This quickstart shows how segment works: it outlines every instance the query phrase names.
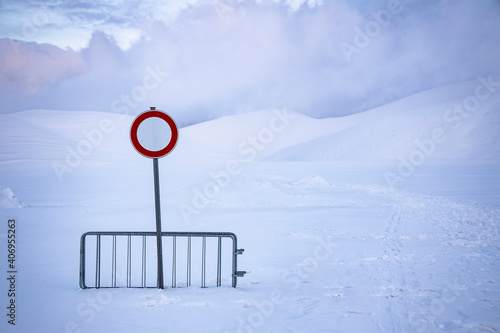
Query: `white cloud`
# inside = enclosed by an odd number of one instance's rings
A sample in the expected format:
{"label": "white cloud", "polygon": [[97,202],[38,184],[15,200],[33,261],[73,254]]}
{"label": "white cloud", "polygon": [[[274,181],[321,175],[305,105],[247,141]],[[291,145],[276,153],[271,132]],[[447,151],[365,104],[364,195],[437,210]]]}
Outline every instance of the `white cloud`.
{"label": "white cloud", "polygon": [[[135,87],[142,85],[148,68],[161,68],[168,76],[157,89],[152,90],[131,108],[131,112],[139,112],[153,105],[168,109],[185,122],[193,122],[236,112],[272,107],[284,107],[316,116],[343,115],[375,106],[434,86],[474,79],[478,76],[499,73],[500,43],[500,4],[493,0],[472,3],[466,0],[401,2],[398,12],[380,22],[383,11],[389,10],[387,1],[324,1],[301,1],[288,3],[266,0],[258,2],[221,0],[206,2],[194,0],[190,2],[176,2],[174,7],[155,7],[152,1],[112,2],[100,7],[79,5],[74,8],[57,7],[59,16],[66,10],[66,17],[76,19],[70,37],[91,27],[88,22],[95,22],[95,28],[104,32],[95,34],[80,52],[60,50],[49,57],[26,57],[26,66],[34,69],[32,74],[26,71],[14,72],[8,66],[9,79],[1,82],[17,94],[0,95],[4,112],[25,108],[50,108],[110,111],[114,102],[131,93]],[[344,43],[354,45],[357,49],[348,62],[341,47]],[[360,32],[369,36],[369,44],[355,46]],[[31,44],[32,53],[43,53],[40,45]],[[5,48],[0,57],[13,58]],[[24,83],[38,82],[35,90]],[[59,25],[51,22],[50,27],[54,33]],[[111,13],[111,8],[117,8],[118,12]]]}
{"label": "white cloud", "polygon": [[286,0],[287,5],[289,6],[291,11],[296,11],[298,10],[305,4],[311,8],[322,4],[323,2],[320,0]]}
{"label": "white cloud", "polygon": [[43,92],[52,85],[64,80],[70,79],[83,73],[86,66],[80,55],[71,50],[64,51],[52,45],[46,44],[40,44],[18,42],[7,39],[0,39],[0,86],[2,90],[0,97],[7,94],[18,93],[23,97],[32,96]]}

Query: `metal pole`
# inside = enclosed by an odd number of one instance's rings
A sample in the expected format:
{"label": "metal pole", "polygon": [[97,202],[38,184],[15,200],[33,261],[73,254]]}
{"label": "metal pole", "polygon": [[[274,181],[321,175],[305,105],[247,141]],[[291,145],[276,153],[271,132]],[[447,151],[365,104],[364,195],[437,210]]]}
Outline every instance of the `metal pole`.
{"label": "metal pole", "polygon": [[112,287],[116,287],[116,237],[118,236],[114,235],[112,237],[113,244],[112,242],[112,281],[111,283]]}
{"label": "metal pole", "polygon": [[147,248],[146,237],[144,234],[142,237],[142,272],[141,285],[143,288],[146,287],[146,280],[147,282],[146,275],[146,260],[147,254],[146,250]]}
{"label": "metal pole", "polygon": [[156,225],[157,247],[157,261],[158,259],[157,268],[158,273],[157,278],[157,285],[159,289],[164,289],[163,276],[163,263],[162,252],[161,219],[160,198],[159,177],[158,158],[153,158],[154,183],[155,200],[156,220]]}

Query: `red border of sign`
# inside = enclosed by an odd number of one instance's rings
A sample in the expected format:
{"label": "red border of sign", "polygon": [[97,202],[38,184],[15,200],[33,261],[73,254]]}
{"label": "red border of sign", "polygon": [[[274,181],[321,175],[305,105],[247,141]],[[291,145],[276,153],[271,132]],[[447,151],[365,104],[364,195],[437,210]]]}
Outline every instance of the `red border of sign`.
{"label": "red border of sign", "polygon": [[[146,111],[138,115],[132,124],[130,131],[130,136],[132,144],[137,151],[142,155],[149,158],[158,158],[163,157],[170,153],[175,147],[177,143],[178,139],[178,129],[175,122],[167,113],[157,110],[153,110],[149,111]],[[166,147],[158,151],[153,151],[145,149],[139,142],[137,135],[137,131],[141,123],[145,120],[152,117],[160,118],[166,121],[170,128],[172,132],[170,141]]]}

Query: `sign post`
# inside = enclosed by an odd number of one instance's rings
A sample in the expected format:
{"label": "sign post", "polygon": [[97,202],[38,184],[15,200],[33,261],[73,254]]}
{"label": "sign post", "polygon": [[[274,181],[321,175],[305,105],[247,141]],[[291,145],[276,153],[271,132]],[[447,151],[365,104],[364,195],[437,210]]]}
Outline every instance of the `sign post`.
{"label": "sign post", "polygon": [[139,153],[144,156],[153,159],[154,192],[155,202],[157,250],[157,288],[164,289],[163,276],[162,236],[160,198],[159,173],[158,159],[170,153],[176,146],[178,139],[178,129],[173,119],[167,114],[153,107],[149,110],[138,115],[132,124],[130,134],[132,144]]}
{"label": "sign post", "polygon": [[161,223],[161,217],[160,196],[159,177],[158,158],[153,158],[153,165],[154,183],[155,205],[156,227],[157,251],[157,272],[158,270],[157,279],[157,285],[159,289],[164,289],[163,282],[163,267],[162,244],[162,238],[161,234],[162,230]]}

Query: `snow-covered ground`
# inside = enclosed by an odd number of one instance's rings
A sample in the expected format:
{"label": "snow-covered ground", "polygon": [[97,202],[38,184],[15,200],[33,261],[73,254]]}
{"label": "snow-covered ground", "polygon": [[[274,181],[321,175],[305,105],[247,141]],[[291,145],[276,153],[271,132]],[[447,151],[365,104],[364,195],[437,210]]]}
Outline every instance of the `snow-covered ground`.
{"label": "snow-covered ground", "polygon": [[[477,80],[469,83],[427,91],[358,115],[321,120],[308,118],[288,110],[269,110],[218,119],[181,129],[179,143],[172,154],[160,160],[163,229],[171,231],[233,231],[245,253],[239,257],[238,268],[247,271],[235,290],[228,285],[229,277],[223,275],[223,287],[215,288],[213,278],[208,277],[209,288],[201,289],[197,280],[189,287],[158,289],[78,289],[79,239],[85,231],[154,231],[154,208],[152,162],[134,152],[127,134],[133,117],[106,113],[35,110],[0,116],[0,278],[1,331],[36,332],[466,332],[498,332],[500,328],[500,94]],[[7,323],[7,219],[17,219],[16,328]]]}

